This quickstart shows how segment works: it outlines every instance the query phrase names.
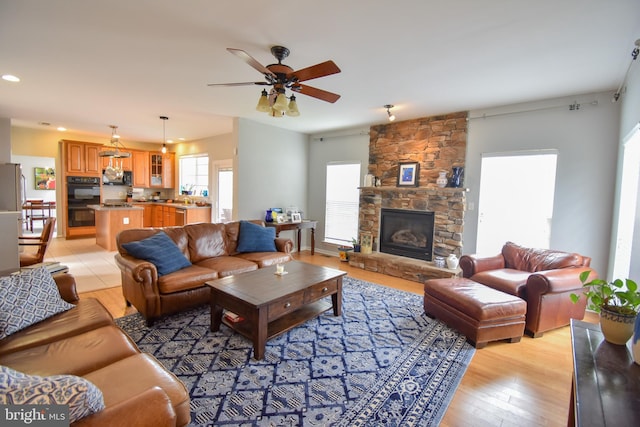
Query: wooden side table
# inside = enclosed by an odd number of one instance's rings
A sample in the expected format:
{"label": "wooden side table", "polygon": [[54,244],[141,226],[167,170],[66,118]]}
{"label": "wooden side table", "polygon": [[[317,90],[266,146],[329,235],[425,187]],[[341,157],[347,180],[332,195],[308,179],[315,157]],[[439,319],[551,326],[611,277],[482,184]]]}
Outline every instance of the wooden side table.
{"label": "wooden side table", "polygon": [[279,237],[280,231],[297,230],[297,247],[299,253],[301,246],[301,231],[304,229],[311,229],[311,255],[314,255],[315,245],[315,229],[317,225],[317,220],[304,220],[299,223],[289,222],[279,223],[273,222],[269,222],[265,223],[267,227],[272,227],[276,229],[276,237]]}
{"label": "wooden side table", "polygon": [[599,325],[571,319],[571,336],[574,370],[568,426],[627,426],[640,425],[640,365],[634,364],[629,346],[616,345],[605,342]]}

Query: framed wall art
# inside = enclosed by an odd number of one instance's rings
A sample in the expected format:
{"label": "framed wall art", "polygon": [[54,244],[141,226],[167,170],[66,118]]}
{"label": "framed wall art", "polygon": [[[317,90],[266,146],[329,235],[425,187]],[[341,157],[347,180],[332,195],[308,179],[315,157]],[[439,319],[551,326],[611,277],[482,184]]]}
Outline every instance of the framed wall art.
{"label": "framed wall art", "polygon": [[54,168],[34,167],[34,174],[35,190],[56,190],[55,170]]}
{"label": "framed wall art", "polygon": [[400,187],[406,186],[407,187],[417,187],[419,183],[419,162],[404,162],[398,164],[397,186]]}

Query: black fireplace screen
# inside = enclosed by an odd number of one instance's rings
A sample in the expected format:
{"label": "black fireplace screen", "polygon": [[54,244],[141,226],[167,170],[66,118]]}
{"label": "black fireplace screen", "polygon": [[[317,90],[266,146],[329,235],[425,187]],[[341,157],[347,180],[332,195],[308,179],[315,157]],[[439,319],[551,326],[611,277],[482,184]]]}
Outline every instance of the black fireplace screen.
{"label": "black fireplace screen", "polygon": [[434,212],[397,209],[381,209],[380,251],[386,253],[414,258],[428,261],[432,260],[434,225]]}

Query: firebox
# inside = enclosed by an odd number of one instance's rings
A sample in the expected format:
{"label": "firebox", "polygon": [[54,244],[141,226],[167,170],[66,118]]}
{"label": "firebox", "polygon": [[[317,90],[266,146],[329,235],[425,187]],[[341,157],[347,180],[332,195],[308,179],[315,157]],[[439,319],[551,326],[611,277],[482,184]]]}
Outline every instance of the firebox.
{"label": "firebox", "polygon": [[434,212],[397,209],[389,209],[381,208],[380,233],[380,252],[429,261],[432,261],[434,226]]}

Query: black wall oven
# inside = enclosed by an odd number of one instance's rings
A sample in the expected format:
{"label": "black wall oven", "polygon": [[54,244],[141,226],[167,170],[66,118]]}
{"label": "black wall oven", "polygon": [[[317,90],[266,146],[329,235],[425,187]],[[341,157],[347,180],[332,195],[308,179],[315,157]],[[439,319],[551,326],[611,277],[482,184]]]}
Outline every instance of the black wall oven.
{"label": "black wall oven", "polygon": [[100,177],[89,177],[67,176],[67,196],[68,218],[68,227],[88,227],[95,226],[95,211],[87,206],[90,205],[100,205]]}

